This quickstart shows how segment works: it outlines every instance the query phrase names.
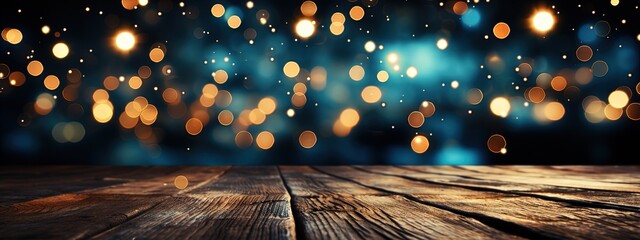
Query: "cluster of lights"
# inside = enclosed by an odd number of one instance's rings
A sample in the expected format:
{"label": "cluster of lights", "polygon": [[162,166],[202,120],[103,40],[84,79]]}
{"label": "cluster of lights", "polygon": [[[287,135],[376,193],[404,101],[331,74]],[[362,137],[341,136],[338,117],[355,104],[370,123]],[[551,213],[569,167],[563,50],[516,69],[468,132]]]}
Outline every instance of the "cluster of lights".
{"label": "cluster of lights", "polygon": [[[221,126],[230,127],[235,131],[234,140],[237,146],[243,148],[253,145],[262,150],[270,149],[277,144],[275,134],[267,130],[260,131],[254,136],[249,130],[249,126],[260,126],[280,107],[285,107],[288,118],[296,118],[296,110],[306,108],[308,86],[319,91],[325,88],[327,81],[327,70],[319,65],[309,71],[292,60],[282,64],[282,74],[295,83],[291,92],[290,103],[278,103],[274,96],[265,96],[251,106],[235,113],[228,109],[233,99],[232,93],[221,88],[234,76],[230,70],[218,69],[211,73],[214,82],[203,85],[197,100],[189,105],[181,98],[185,93],[175,88],[167,87],[161,91],[161,97],[168,106],[168,113],[177,119],[186,119],[183,130],[194,136],[201,134],[213,117]],[[117,90],[123,82],[133,91],[140,89],[151,75],[152,69],[148,66],[141,66],[135,76],[106,76],[103,81],[104,89],[93,90],[91,114],[96,122],[104,124],[116,118],[123,129],[133,129],[140,139],[153,141],[154,137],[152,126],[157,120],[160,113],[157,107],[141,95],[126,104],[124,111],[118,114],[109,93]],[[536,77],[536,86],[523,88],[524,105],[534,104],[532,112],[535,119],[541,122],[561,121],[566,112],[564,104],[554,98],[555,94],[569,90],[575,84],[562,75],[553,76],[544,72]],[[348,77],[355,82],[366,82],[360,91],[360,99],[367,104],[377,104],[383,100],[384,92],[376,82],[370,82],[367,78],[376,78],[380,84],[389,81],[394,73],[413,79],[420,77],[417,66],[401,66],[401,54],[391,51],[384,56],[392,71],[381,69],[368,73],[363,64],[355,64],[348,69]],[[640,104],[631,102],[633,91],[629,88],[622,87],[611,92],[604,101],[592,96],[585,98],[582,104],[586,120],[595,123],[610,120],[618,120],[625,114],[632,120],[640,120]],[[314,37],[321,29],[321,17],[316,15],[318,8],[314,1],[304,1],[299,8],[301,16],[292,26],[295,37],[305,40]],[[333,122],[332,129],[334,136],[346,137],[360,122],[361,114],[354,106],[342,109]],[[361,21],[367,16],[362,6],[352,6],[347,13],[335,12],[330,17],[329,32],[336,36],[343,34],[348,20],[356,23]],[[78,142],[84,137],[85,131],[83,125],[77,122],[61,122],[53,128],[52,135],[57,142]],[[539,9],[529,18],[531,30],[541,35],[550,34],[556,23],[554,13],[546,9]],[[605,61],[597,60],[588,67],[577,68],[574,75],[577,85],[589,84],[593,78],[606,76],[610,68]],[[423,127],[426,119],[432,117],[436,111],[434,103],[425,100],[415,109],[407,114],[407,125],[417,130]],[[124,53],[132,53],[139,44],[135,33],[131,30],[121,29],[112,36],[115,49]],[[210,9],[211,16],[217,19],[224,20],[231,30],[243,27],[242,14],[234,14],[222,4],[216,2]],[[491,97],[488,106],[491,113],[500,118],[508,118],[513,110],[512,103],[521,97],[505,96]],[[48,115],[56,105],[57,96],[49,93],[38,94],[32,107],[38,115]],[[63,98],[68,101],[76,101],[79,82],[82,76],[78,69],[70,69],[67,76],[69,83],[62,91]],[[26,80],[26,75],[18,71],[10,72],[8,66],[0,64],[0,79],[8,78],[11,86],[22,86]],[[154,64],[161,64],[169,52],[163,43],[155,43],[148,49],[148,59]],[[316,133],[310,129],[297,132],[299,145],[306,149],[314,148],[318,141]],[[506,154],[506,138],[496,133],[486,141],[489,152]],[[411,140],[409,146],[415,153],[422,154],[429,149],[430,141],[425,135],[416,133]],[[3,40],[13,45],[21,44],[24,37],[22,32],[15,28],[5,28],[2,32]],[[499,22],[493,25],[491,31],[496,39],[503,40],[509,38],[512,27],[506,22]],[[60,60],[74,53],[66,42],[57,41],[51,48],[52,55]],[[469,105],[480,105],[485,97],[480,88],[470,88],[465,93],[465,99]],[[578,47],[575,52],[576,59],[583,63],[591,61],[594,56],[594,50],[586,44]],[[45,72],[44,63],[32,59],[27,66],[27,73],[33,77],[39,77]],[[51,92],[57,90],[62,83],[56,75],[45,75],[43,81],[44,87]],[[453,13],[460,16],[471,13],[469,4],[463,1],[456,1],[450,9]],[[531,64],[523,62],[514,69],[525,82],[534,70]],[[368,57],[373,58],[376,50],[383,50],[383,46],[369,39],[362,45]],[[122,0],[122,8],[133,10],[149,5],[147,0]],[[270,13],[263,9],[256,12],[256,19],[260,25],[267,25]],[[448,38],[438,38],[435,43],[436,49],[451,51]],[[185,176],[177,176],[174,183],[179,190],[189,186]],[[497,55],[491,55],[487,57],[489,68],[499,65],[503,60]],[[253,45],[257,32],[245,30],[245,37]],[[163,65],[161,75],[170,76],[173,68],[169,65]],[[41,27],[42,34],[48,34],[53,31],[47,24]],[[450,85],[452,89],[460,89],[460,81],[451,80]],[[214,117],[208,109],[214,106],[222,108]],[[246,4],[247,9],[253,9],[255,5],[249,0]],[[619,0],[611,0],[611,6],[618,6]],[[640,95],[640,83],[635,89]],[[640,33],[636,37],[640,42]]]}

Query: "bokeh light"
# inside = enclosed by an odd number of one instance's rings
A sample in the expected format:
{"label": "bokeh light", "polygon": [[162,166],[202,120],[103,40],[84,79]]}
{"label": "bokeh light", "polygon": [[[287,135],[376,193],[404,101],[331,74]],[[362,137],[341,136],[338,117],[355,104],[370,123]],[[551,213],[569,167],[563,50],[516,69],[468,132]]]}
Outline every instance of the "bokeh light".
{"label": "bokeh light", "polygon": [[115,44],[117,48],[123,51],[130,51],[135,46],[136,40],[134,34],[129,31],[124,30],[118,33],[115,38]]}
{"label": "bokeh light", "polygon": [[505,118],[509,115],[511,107],[511,105],[508,99],[504,97],[496,97],[491,101],[490,105],[490,109],[493,114],[500,117]]}
{"label": "bokeh light", "polygon": [[493,28],[493,33],[495,37],[499,39],[503,39],[507,38],[510,32],[510,28],[508,24],[503,22],[499,22],[501,23],[497,23]]}
{"label": "bokeh light", "polygon": [[546,10],[539,10],[532,16],[531,21],[531,23],[534,30],[540,33],[545,33],[549,31],[554,27],[555,23],[555,19],[553,15],[550,11]]}
{"label": "bokeh light", "polygon": [[[549,156],[560,159],[557,164],[629,163],[618,155],[630,151],[630,143],[620,140],[622,136],[637,135],[637,122],[640,118],[639,47],[638,17],[631,3],[616,0],[576,4],[492,1],[348,1],[331,3],[312,0],[275,2],[253,1],[229,2],[175,2],[139,0],[53,4],[19,4],[13,0],[4,3],[0,68],[0,98],[5,101],[0,120],[6,130],[0,133],[1,158],[9,163],[46,161],[48,156],[59,155],[62,163],[183,164],[326,164],[453,164],[461,155],[472,164],[544,163]],[[31,149],[16,151],[21,144]],[[509,152],[504,136],[509,136]]]}
{"label": "bokeh light", "polygon": [[187,188],[189,184],[188,178],[182,175],[178,175],[174,180],[174,185],[176,188],[181,190]]}
{"label": "bokeh light", "polygon": [[505,148],[506,150],[507,143],[505,137],[499,134],[494,134],[489,137],[487,141],[487,146],[489,150],[493,153],[501,153]]}
{"label": "bokeh light", "polygon": [[311,21],[307,19],[303,19],[299,21],[298,22],[295,27],[296,34],[300,37],[305,39],[310,37],[314,34],[315,30],[315,24]]}
{"label": "bokeh light", "polygon": [[68,46],[64,43],[57,43],[53,46],[52,51],[54,56],[61,59],[67,57],[70,51]]}
{"label": "bokeh light", "polygon": [[436,42],[436,44],[437,48],[441,50],[445,50],[448,46],[448,41],[446,39],[442,38],[440,39]]}
{"label": "bokeh light", "polygon": [[308,149],[312,148],[316,145],[317,139],[316,134],[313,132],[308,130],[302,132],[299,137],[299,142],[302,147]]}
{"label": "bokeh light", "polygon": [[369,103],[374,103],[378,102],[381,98],[382,97],[382,93],[380,89],[376,86],[367,86],[363,90],[362,89],[361,96],[364,102]]}
{"label": "bokeh light", "polygon": [[420,135],[416,135],[412,140],[410,145],[411,145],[412,150],[416,153],[420,154],[425,153],[428,149],[430,144],[428,139],[424,136]]}

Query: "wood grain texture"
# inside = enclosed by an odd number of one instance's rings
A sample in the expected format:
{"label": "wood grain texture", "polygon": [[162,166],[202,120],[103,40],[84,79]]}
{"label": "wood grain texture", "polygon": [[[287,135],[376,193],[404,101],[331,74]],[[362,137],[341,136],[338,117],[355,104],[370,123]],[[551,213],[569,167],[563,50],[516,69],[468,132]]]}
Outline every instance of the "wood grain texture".
{"label": "wood grain texture", "polygon": [[[4,238],[40,238],[44,239],[57,238],[79,238],[91,236],[112,227],[127,221],[160,203],[172,195],[191,190],[204,182],[208,182],[224,172],[225,167],[190,167],[188,168],[174,168],[171,174],[155,174],[147,175],[148,179],[141,179],[116,185],[95,188],[72,193],[61,194],[0,207],[0,226],[0,235]],[[173,181],[177,175],[186,175],[192,182],[190,187],[180,191],[173,185]],[[121,173],[128,171],[120,168]],[[117,173],[112,176],[121,176]],[[154,173],[154,168],[149,170]]]}
{"label": "wood grain texture", "polygon": [[[115,167],[49,166],[43,167],[12,166],[0,168],[0,239],[74,239],[81,238],[120,239],[178,239],[190,238],[227,239],[517,239],[521,238],[550,239],[640,239],[640,166],[333,166],[195,167]],[[181,174],[189,179],[188,187],[181,190],[174,186],[174,179]]]}
{"label": "wood grain texture", "polygon": [[532,181],[528,184],[508,181],[487,179],[481,175],[475,174],[472,176],[466,175],[464,171],[460,171],[456,174],[446,173],[438,171],[439,168],[428,168],[412,166],[384,167],[371,166],[365,168],[374,172],[393,175],[411,179],[463,187],[469,187],[480,190],[489,191],[495,191],[543,198],[550,200],[556,200],[588,205],[638,211],[640,212],[640,193],[611,191],[591,190],[586,190],[582,189],[539,184],[534,184],[539,181]]}
{"label": "wood grain texture", "polygon": [[636,226],[640,226],[640,213],[636,212],[576,206],[570,204],[513,194],[480,191],[457,187],[411,180],[400,177],[378,174],[360,170],[356,171],[351,167],[317,167],[323,172],[373,188],[392,193],[396,193],[426,204],[453,211],[464,215],[476,217],[480,220],[494,222],[496,227],[507,225],[524,235],[538,233],[537,237],[589,239],[620,239],[616,236],[624,235],[633,238],[640,238],[640,232]]}
{"label": "wood grain texture", "polygon": [[501,180],[519,183],[535,183],[539,185],[545,185],[563,187],[568,187],[591,190],[617,191],[626,192],[633,192],[640,193],[640,185],[631,183],[621,183],[605,181],[600,178],[581,176],[573,176],[565,174],[543,174],[519,172],[507,169],[489,166],[457,167],[447,167],[438,168],[438,171],[451,172],[464,172],[466,176],[474,177],[475,176],[481,176],[485,179],[494,180]]}
{"label": "wood grain texture", "polygon": [[80,191],[119,184],[141,179],[167,175],[178,170],[178,168],[166,167],[118,167],[118,168],[103,166],[89,168],[78,166],[46,166],[42,167],[9,167],[0,174],[0,205],[7,205],[39,198]]}
{"label": "wood grain texture", "polygon": [[233,167],[223,176],[186,194],[167,199],[144,214],[105,232],[95,237],[100,239],[129,238],[170,239],[174,238],[219,239],[296,239],[295,225],[290,207],[290,197],[284,185],[276,167]]}
{"label": "wood grain texture", "polygon": [[291,190],[300,220],[304,226],[303,232],[306,239],[422,239],[465,238],[471,237],[479,239],[517,239],[517,237],[497,230],[474,219],[413,201],[399,195],[392,195],[323,174],[308,167],[281,167],[282,174]]}

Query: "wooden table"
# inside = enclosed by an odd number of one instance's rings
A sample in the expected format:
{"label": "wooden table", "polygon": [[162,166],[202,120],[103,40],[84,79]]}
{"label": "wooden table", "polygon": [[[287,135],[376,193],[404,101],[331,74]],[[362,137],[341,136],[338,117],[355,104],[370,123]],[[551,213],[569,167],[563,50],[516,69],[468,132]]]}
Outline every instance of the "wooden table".
{"label": "wooden table", "polygon": [[[436,166],[351,166],[171,167],[48,166],[44,167],[0,167],[0,239],[33,238],[54,239],[85,238],[112,239],[163,239],[180,238],[235,239],[472,239],[566,238],[585,239],[640,239],[640,166]],[[173,182],[180,174],[188,178],[190,183],[186,189],[177,189]]]}

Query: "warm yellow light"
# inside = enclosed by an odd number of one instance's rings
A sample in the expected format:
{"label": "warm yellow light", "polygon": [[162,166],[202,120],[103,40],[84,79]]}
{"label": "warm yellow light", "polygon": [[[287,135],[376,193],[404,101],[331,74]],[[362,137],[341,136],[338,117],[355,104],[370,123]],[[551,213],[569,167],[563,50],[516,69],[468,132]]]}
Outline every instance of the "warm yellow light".
{"label": "warm yellow light", "polygon": [[136,42],[135,36],[129,31],[122,31],[117,34],[117,35],[115,39],[115,44],[117,48],[124,51],[128,51],[132,49],[134,46]]}
{"label": "warm yellow light", "polygon": [[225,7],[223,5],[219,4],[214,4],[211,9],[211,13],[214,17],[219,18],[223,16],[225,12]]}
{"label": "warm yellow light", "polygon": [[355,81],[359,81],[363,79],[365,74],[365,71],[363,67],[359,65],[354,65],[354,66],[350,68],[349,73],[350,78]]}
{"label": "warm yellow light", "polygon": [[308,149],[313,148],[317,141],[317,138],[314,132],[310,131],[307,130],[307,131],[302,132],[299,137],[299,142],[302,147]]}
{"label": "warm yellow light", "polygon": [[536,12],[532,18],[531,22],[533,29],[541,33],[545,33],[551,30],[553,27],[555,23],[555,19],[551,12],[545,10],[541,10],[541,11]]}
{"label": "warm yellow light", "polygon": [[376,46],[374,42],[372,41],[367,41],[364,46],[364,48],[367,52],[371,52],[375,51]]}
{"label": "warm yellow light", "polygon": [[44,68],[41,62],[36,60],[32,61],[27,65],[27,70],[29,74],[33,76],[37,76],[41,75],[44,70]]}
{"label": "warm yellow light", "polygon": [[233,121],[234,120],[234,116],[232,112],[228,110],[224,110],[220,112],[218,116],[218,121],[219,121],[221,125],[226,126],[230,125]]}
{"label": "warm yellow light", "polygon": [[202,131],[203,127],[203,123],[197,118],[192,118],[188,120],[185,125],[185,128],[188,134],[193,135],[197,135]]}
{"label": "warm yellow light", "polygon": [[218,70],[212,74],[214,78],[214,81],[219,84],[224,84],[228,79],[228,75],[226,71],[221,69],[219,70]]}
{"label": "warm yellow light", "polygon": [[505,118],[508,116],[510,109],[510,104],[509,100],[503,97],[497,97],[492,100],[490,104],[490,109],[494,115],[499,116]]}
{"label": "warm yellow light", "polygon": [[624,91],[620,90],[616,90],[611,93],[608,98],[609,103],[612,107],[617,108],[623,108],[627,105],[629,101],[629,97]]}
{"label": "warm yellow light", "polygon": [[188,186],[189,182],[187,178],[187,177],[180,175],[181,176],[177,176],[174,180],[174,186],[179,189],[184,189]]}
{"label": "warm yellow light", "polygon": [[437,48],[441,50],[445,50],[448,46],[448,41],[446,39],[442,38],[438,40],[436,44]]}
{"label": "warm yellow light", "polygon": [[552,102],[547,104],[546,104],[544,108],[544,114],[547,119],[552,121],[556,121],[561,120],[565,113],[565,109],[564,107],[561,103],[557,102]]}
{"label": "warm yellow light", "polygon": [[149,55],[150,59],[154,62],[157,63],[161,61],[162,61],[165,56],[164,52],[162,49],[158,48],[154,48],[150,51]]}
{"label": "warm yellow light", "polygon": [[306,104],[307,100],[306,96],[303,93],[297,92],[295,93],[294,93],[291,99],[291,103],[297,108],[302,108]]}
{"label": "warm yellow light", "polygon": [[3,38],[8,42],[15,45],[16,44],[18,44],[22,41],[23,37],[22,33],[20,30],[16,29],[10,29],[5,33],[3,30]]}
{"label": "warm yellow light", "polygon": [[359,21],[364,17],[365,13],[363,8],[359,6],[354,6],[349,12],[350,17],[354,20],[357,21]]}
{"label": "warm yellow light", "polygon": [[499,39],[504,39],[508,36],[510,32],[510,28],[508,24],[503,22],[500,22],[495,25],[493,29],[494,36]]}
{"label": "warm yellow light", "polygon": [[41,30],[43,34],[47,34],[50,33],[50,27],[46,25],[44,25],[41,29]]}
{"label": "warm yellow light", "polygon": [[58,88],[60,84],[60,82],[59,78],[54,75],[50,75],[46,77],[45,78],[43,82],[44,86],[49,90],[54,90]]}
{"label": "warm yellow light", "polygon": [[378,81],[382,82],[386,82],[389,78],[389,76],[388,72],[387,72],[383,70],[382,70],[378,72],[377,77]]}
{"label": "warm yellow light", "polygon": [[277,105],[276,100],[272,97],[266,97],[262,99],[261,99],[258,104],[258,109],[264,113],[264,114],[269,115],[273,113],[276,109]]}
{"label": "warm yellow light", "polygon": [[229,18],[227,21],[229,27],[233,29],[236,29],[240,27],[242,21],[240,17],[235,15],[234,15],[230,17]]}
{"label": "warm yellow light", "polygon": [[367,86],[362,90],[361,95],[362,99],[367,103],[374,103],[378,102],[381,98],[382,97],[382,93],[380,89],[376,86]]}
{"label": "warm yellow light", "polygon": [[458,88],[460,84],[457,80],[453,80],[451,83],[451,87],[454,89],[457,89]]}
{"label": "warm yellow light", "polygon": [[359,113],[354,109],[352,108],[348,108],[344,110],[343,110],[341,114],[340,115],[339,120],[343,126],[350,128],[352,128],[357,125],[360,119]]}
{"label": "warm yellow light", "polygon": [[346,18],[343,13],[337,12],[333,14],[332,13],[331,20],[332,24],[334,22],[344,23],[346,20]]}
{"label": "warm yellow light", "polygon": [[130,78],[128,83],[131,89],[137,90],[138,89],[142,86],[142,79],[140,77],[134,76]]}
{"label": "warm yellow light", "polygon": [[300,8],[301,11],[303,15],[308,17],[312,16],[316,13],[317,9],[317,5],[312,1],[306,1],[304,2],[303,2]]}
{"label": "warm yellow light", "polygon": [[300,68],[298,64],[297,63],[293,61],[288,61],[283,67],[283,72],[287,77],[292,78],[296,77],[299,73],[300,72]]}
{"label": "warm yellow light", "polygon": [[416,135],[412,140],[410,145],[411,145],[412,150],[416,153],[421,154],[427,151],[430,145],[428,139],[424,136],[420,135]]}
{"label": "warm yellow light", "polygon": [[295,84],[293,88],[294,93],[299,93],[306,94],[307,90],[307,88],[305,84],[301,82],[299,82]]}
{"label": "warm yellow light", "polygon": [[103,100],[94,104],[92,109],[93,115],[96,121],[100,123],[106,123],[112,119],[113,115],[113,106],[110,101]]}
{"label": "warm yellow light", "polygon": [[415,78],[417,76],[418,72],[416,68],[412,66],[410,67],[406,70],[406,75],[410,78]]}
{"label": "warm yellow light", "polygon": [[61,59],[66,57],[69,53],[69,47],[64,43],[58,43],[53,46],[52,51],[55,57]]}
{"label": "warm yellow light", "polygon": [[269,149],[274,145],[275,139],[272,133],[268,131],[263,131],[258,134],[256,138],[256,145],[261,149],[265,150]]}
{"label": "warm yellow light", "polygon": [[34,108],[35,112],[41,115],[46,115],[51,112],[56,103],[54,98],[52,94],[47,93],[43,93],[38,96],[38,97],[35,103],[34,104]]}
{"label": "warm yellow light", "polygon": [[337,36],[338,35],[342,34],[344,31],[344,23],[340,22],[332,22],[330,26],[330,31],[332,34]]}
{"label": "warm yellow light", "polygon": [[314,34],[315,30],[315,26],[313,22],[309,20],[305,19],[303,19],[298,22],[295,27],[296,34],[300,37],[305,39],[310,37]]}
{"label": "warm yellow light", "polygon": [[399,57],[397,53],[389,53],[387,56],[387,61],[392,64],[397,63],[399,59]]}
{"label": "warm yellow light", "polygon": [[418,111],[413,111],[408,115],[407,120],[410,126],[414,128],[419,128],[424,124],[425,120],[425,118],[422,112]]}

